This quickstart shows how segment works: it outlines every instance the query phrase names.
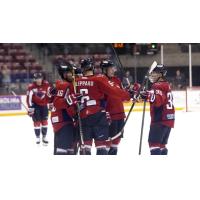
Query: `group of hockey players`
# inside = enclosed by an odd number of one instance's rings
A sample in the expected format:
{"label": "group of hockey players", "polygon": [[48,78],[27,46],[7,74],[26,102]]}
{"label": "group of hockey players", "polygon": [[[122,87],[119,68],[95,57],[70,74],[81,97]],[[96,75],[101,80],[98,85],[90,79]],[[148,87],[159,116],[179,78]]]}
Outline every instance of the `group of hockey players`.
{"label": "group of hockey players", "polygon": [[54,134],[54,155],[91,155],[91,149],[94,142],[97,155],[117,155],[118,151],[118,146],[123,135],[124,123],[126,117],[123,105],[124,101],[128,101],[132,100],[134,103],[142,99],[150,102],[150,106],[151,122],[148,141],[151,155],[167,155],[168,151],[166,146],[171,129],[174,125],[174,110],[173,99],[169,83],[165,80],[166,72],[164,65],[157,65],[149,75],[149,79],[151,83],[150,88],[144,90],[142,85],[135,83],[124,88],[119,78],[115,75],[116,69],[114,63],[110,60],[102,60],[100,66],[102,70],[102,74],[94,74],[94,65],[92,59],[88,58],[81,60],[80,68],[76,68],[72,63],[66,62],[61,62],[57,63],[56,67],[61,80],[57,80],[54,86],[50,86],[41,73],[35,73],[33,82],[28,88],[27,96],[28,114],[32,117],[37,145],[41,142],[40,136],[42,135],[42,141],[44,145],[48,144],[46,137],[47,133],[48,119],[48,109],[51,113],[51,118]]}

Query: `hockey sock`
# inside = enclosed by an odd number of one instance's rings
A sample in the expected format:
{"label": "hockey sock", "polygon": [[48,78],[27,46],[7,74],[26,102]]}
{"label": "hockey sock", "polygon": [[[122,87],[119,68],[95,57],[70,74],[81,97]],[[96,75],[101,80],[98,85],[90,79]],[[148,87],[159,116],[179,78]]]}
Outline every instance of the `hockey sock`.
{"label": "hockey sock", "polygon": [[36,137],[40,137],[40,127],[35,127],[34,130]]}
{"label": "hockey sock", "polygon": [[108,153],[106,149],[107,148],[97,148],[96,155],[108,155]]}
{"label": "hockey sock", "polygon": [[161,151],[161,155],[167,155],[168,153],[168,149],[166,148],[162,148]]}
{"label": "hockey sock", "polygon": [[159,148],[153,148],[150,150],[151,154],[152,155],[161,155],[161,149]]}
{"label": "hockey sock", "polygon": [[42,127],[41,129],[43,137],[45,137],[47,134],[47,127]]}
{"label": "hockey sock", "polygon": [[108,150],[108,155],[117,155],[118,149],[117,147],[111,147],[109,151]]}

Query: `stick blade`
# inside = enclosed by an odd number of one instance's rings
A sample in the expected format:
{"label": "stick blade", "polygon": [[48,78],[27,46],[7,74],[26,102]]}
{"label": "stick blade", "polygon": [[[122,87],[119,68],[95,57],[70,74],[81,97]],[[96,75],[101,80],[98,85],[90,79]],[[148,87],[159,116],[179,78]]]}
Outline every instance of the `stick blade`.
{"label": "stick blade", "polygon": [[11,91],[11,94],[14,96],[16,96],[16,93],[13,91]]}
{"label": "stick blade", "polygon": [[157,63],[158,62],[154,61],[151,66],[149,72],[149,74],[154,70],[157,65]]}

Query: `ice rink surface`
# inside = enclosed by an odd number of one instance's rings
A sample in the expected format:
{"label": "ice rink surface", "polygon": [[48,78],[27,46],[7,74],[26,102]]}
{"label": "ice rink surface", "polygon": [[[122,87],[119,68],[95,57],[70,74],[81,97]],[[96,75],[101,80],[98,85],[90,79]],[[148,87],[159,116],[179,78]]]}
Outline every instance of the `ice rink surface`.
{"label": "ice rink surface", "polygon": [[[0,144],[1,152],[6,152],[4,153],[13,155],[13,148],[16,155],[33,155],[37,156],[38,154],[49,155],[53,155],[53,133],[51,123],[49,120],[48,138],[49,140],[49,145],[46,147],[42,145],[38,146],[35,143],[35,137],[31,118],[27,116],[16,116],[14,117],[0,117],[0,127],[1,137]],[[175,155],[190,154],[188,155],[194,154],[195,150],[199,148],[200,135],[199,131],[199,120],[200,112],[191,112],[177,111],[176,114],[175,128],[171,132],[168,146],[169,154]],[[142,112],[132,112],[127,124],[125,128],[124,136],[119,147],[119,156],[137,156],[138,154],[140,133],[141,129]],[[150,120],[150,116],[149,112],[146,112],[145,118],[143,140],[142,151],[142,155],[149,155],[148,143],[147,143]],[[191,146],[192,143],[193,148],[186,148]],[[95,154],[95,150],[93,147],[93,154]]]}
{"label": "ice rink surface", "polygon": [[0,168],[1,186],[1,191],[0,198],[5,200],[16,199],[26,200],[31,199],[42,199],[85,199],[89,200],[116,199],[122,200],[143,199],[156,200],[155,195],[163,200],[176,199],[199,199],[199,185],[200,175],[199,171],[200,167],[199,161],[199,143],[200,139],[199,118],[200,112],[189,112],[177,111],[175,128],[172,131],[169,140],[169,154],[167,157],[163,156],[149,156],[149,152],[147,140],[148,136],[150,115],[149,117],[149,112],[146,113],[142,152],[142,156],[138,156],[138,152],[142,112],[134,112],[132,113],[125,129],[124,137],[120,145],[118,156],[103,156],[97,157],[93,147],[93,156],[53,156],[53,134],[51,124],[49,124],[48,140],[50,141],[49,146],[45,147],[41,145],[38,147],[35,143],[35,138],[31,119],[27,116],[5,117],[0,117],[0,159],[1,163]]}

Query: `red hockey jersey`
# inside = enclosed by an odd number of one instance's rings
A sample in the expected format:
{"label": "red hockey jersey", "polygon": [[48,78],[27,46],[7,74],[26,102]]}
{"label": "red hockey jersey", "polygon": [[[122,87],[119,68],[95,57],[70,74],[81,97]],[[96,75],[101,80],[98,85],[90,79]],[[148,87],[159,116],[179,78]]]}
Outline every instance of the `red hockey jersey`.
{"label": "red hockey jersey", "polygon": [[81,99],[80,110],[81,108],[81,117],[84,118],[97,112],[103,109],[101,103],[101,101],[105,99],[105,96],[123,99],[129,99],[129,93],[123,90],[112,82],[108,80],[106,76],[102,75],[93,75],[91,76],[86,76],[80,77],[76,79],[77,85],[77,92],[82,94],[83,96]]}
{"label": "red hockey jersey", "polygon": [[174,126],[175,115],[175,111],[173,103],[173,97],[169,83],[166,81],[161,81],[163,82],[158,82],[153,84],[151,88],[152,93],[151,94],[149,98],[150,104],[151,124],[158,123],[160,123],[169,127],[173,128]]}
{"label": "red hockey jersey", "polygon": [[43,81],[41,86],[39,86],[35,83],[30,84],[28,87],[27,96],[26,100],[28,107],[30,107],[34,106],[34,104],[42,106],[44,106],[48,104],[50,98],[48,94],[49,94],[50,85],[49,84],[47,81]]}
{"label": "red hockey jersey", "polygon": [[[111,96],[107,96],[106,94],[106,111],[109,112],[112,120],[118,120],[123,119],[125,118],[125,114],[124,110],[123,101],[128,101],[131,99],[129,98],[131,97],[127,96],[128,97],[123,99],[119,97],[118,98]],[[115,77],[113,77],[108,80],[112,82],[115,84],[115,85],[122,89],[122,84],[119,78]]]}
{"label": "red hockey jersey", "polygon": [[56,84],[56,95],[54,96],[53,103],[53,107],[51,113],[51,120],[54,131],[55,133],[65,125],[71,123],[73,123],[72,116],[75,115],[75,109],[73,106],[69,106],[66,101],[65,96],[74,92],[73,87],[74,86],[70,83],[61,81],[57,81]]}

